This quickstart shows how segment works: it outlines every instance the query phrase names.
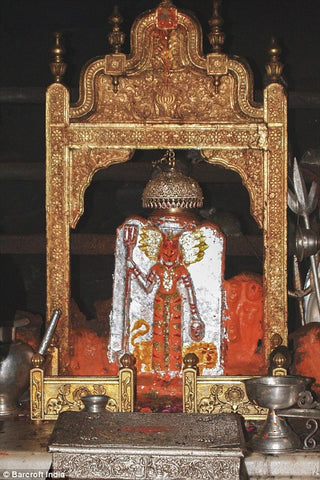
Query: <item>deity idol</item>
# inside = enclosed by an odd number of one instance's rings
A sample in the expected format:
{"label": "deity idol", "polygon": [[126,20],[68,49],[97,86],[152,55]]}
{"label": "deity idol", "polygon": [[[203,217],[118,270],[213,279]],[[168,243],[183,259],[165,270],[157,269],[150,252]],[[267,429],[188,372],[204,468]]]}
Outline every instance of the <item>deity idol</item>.
{"label": "deity idol", "polygon": [[111,361],[115,361],[124,353],[132,353],[135,357],[138,372],[145,373],[178,375],[182,368],[182,357],[190,351],[206,358],[203,374],[222,374],[221,350],[223,297],[222,291],[225,245],[224,237],[216,226],[209,222],[200,224],[192,210],[202,206],[203,199],[202,192],[197,182],[176,170],[173,151],[168,151],[162,161],[169,161],[169,166],[147,184],[143,196],[143,206],[155,209],[148,219],[137,217],[128,218],[117,230],[113,300],[113,307],[110,319],[110,334],[109,357]]}
{"label": "deity idol", "polygon": [[[172,236],[163,234],[159,235],[159,231],[147,227],[143,231],[140,247],[150,259],[156,261],[146,276],[133,261],[130,261],[130,271],[138,280],[144,290],[148,293],[152,291],[154,285],[157,285],[154,300],[153,336],[152,341],[152,366],[155,371],[180,371],[182,362],[181,339],[181,327],[182,297],[179,287],[180,282],[187,292],[188,297],[187,301],[190,311],[189,335],[195,341],[203,340],[205,327],[198,313],[192,280],[186,266],[187,262],[187,255],[184,255],[184,247],[190,236],[184,234]],[[204,251],[207,247],[201,232],[193,233],[194,240],[199,239],[198,245],[194,248],[195,252],[194,261],[198,261],[203,257]],[[150,248],[148,244],[149,237],[154,240],[154,245]]]}

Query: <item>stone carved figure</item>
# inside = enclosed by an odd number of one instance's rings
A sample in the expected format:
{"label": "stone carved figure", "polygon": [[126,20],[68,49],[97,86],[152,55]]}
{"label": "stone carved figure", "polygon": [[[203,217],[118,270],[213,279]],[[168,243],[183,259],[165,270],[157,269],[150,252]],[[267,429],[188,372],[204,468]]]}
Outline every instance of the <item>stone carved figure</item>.
{"label": "stone carved figure", "polygon": [[128,218],[117,230],[113,300],[113,306],[110,318],[110,326],[109,359],[115,363],[123,353],[131,353],[135,356],[138,373],[175,376],[180,374],[182,367],[182,355],[189,351],[204,356],[204,352],[211,360],[207,368],[202,368],[205,374],[222,374],[221,353],[223,297],[222,286],[224,265],[225,243],[224,237],[218,228],[210,222],[200,223],[193,210],[202,206],[203,196],[199,183],[175,169],[175,153],[169,149],[162,158],[155,163],[163,167],[159,174],[151,179],[144,190],[142,199],[144,207],[153,209],[153,213],[146,219],[135,217]]}
{"label": "stone carved figure", "polygon": [[251,273],[243,273],[232,278],[224,283],[226,294],[226,317],[225,321],[226,337],[224,344],[224,374],[229,375],[240,375],[245,374],[252,375],[265,373],[265,361],[262,342],[263,336],[263,299],[262,280],[261,276]]}
{"label": "stone carved figure", "polygon": [[167,213],[145,219],[135,217],[128,219],[117,229],[116,258],[114,281],[113,307],[110,319],[110,331],[109,358],[115,362],[125,351],[135,355],[137,370],[141,373],[159,373],[164,372],[174,376],[182,370],[182,356],[187,350],[203,356],[203,344],[213,360],[203,371],[217,374],[221,373],[220,355],[221,345],[221,321],[223,297],[222,292],[224,244],[224,238],[212,223],[200,224],[193,218],[171,216]]}
{"label": "stone carved figure", "polygon": [[143,272],[136,263],[129,259],[129,270],[139,282],[143,289],[148,293],[157,285],[153,306],[154,310],[152,346],[152,366],[155,371],[180,371],[182,363],[181,326],[182,297],[179,286],[182,283],[187,293],[187,300],[190,310],[189,336],[198,343],[204,337],[205,327],[198,313],[194,289],[191,277],[185,265],[201,260],[207,247],[201,231],[197,230],[179,235],[171,236],[164,235],[157,228],[147,227],[142,230],[139,248],[144,251],[148,258],[156,261],[147,274]]}

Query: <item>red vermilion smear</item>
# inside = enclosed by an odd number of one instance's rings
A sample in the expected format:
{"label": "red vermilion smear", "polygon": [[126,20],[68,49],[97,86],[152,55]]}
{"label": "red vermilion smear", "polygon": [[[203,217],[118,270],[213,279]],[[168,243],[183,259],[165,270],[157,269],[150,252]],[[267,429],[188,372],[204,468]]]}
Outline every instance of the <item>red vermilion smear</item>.
{"label": "red vermilion smear", "polygon": [[133,432],[150,434],[155,433],[166,432],[170,431],[170,429],[166,427],[159,426],[151,427],[145,427],[138,426],[134,427],[123,427],[119,430],[126,432]]}
{"label": "red vermilion smear", "polygon": [[107,356],[108,338],[105,336],[100,336],[94,331],[83,328],[78,328],[71,330],[71,334],[73,350],[73,355],[70,356],[69,363],[69,375],[103,375],[118,375],[118,366],[114,363],[110,363]]}
{"label": "red vermilion smear", "polygon": [[320,395],[320,322],[312,322],[296,330],[291,336],[294,342],[294,352],[293,363],[291,370],[293,374],[314,378],[315,380],[311,387],[314,392],[318,395]]}

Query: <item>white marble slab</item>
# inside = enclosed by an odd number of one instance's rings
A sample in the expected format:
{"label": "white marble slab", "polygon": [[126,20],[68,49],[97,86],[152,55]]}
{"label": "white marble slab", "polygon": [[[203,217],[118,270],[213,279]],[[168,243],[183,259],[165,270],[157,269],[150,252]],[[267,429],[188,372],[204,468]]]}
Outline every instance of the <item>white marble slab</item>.
{"label": "white marble slab", "polygon": [[267,455],[256,453],[251,453],[245,457],[245,466],[250,480],[293,480],[311,480],[316,479],[320,480],[320,451],[308,452],[299,451],[299,452],[277,455]]}
{"label": "white marble slab", "polygon": [[[0,420],[0,478],[19,478],[12,472],[25,471],[35,471],[47,472],[50,468],[52,461],[52,455],[47,451],[48,441],[54,426],[54,422],[42,422],[38,423],[32,422],[25,417],[15,417],[17,418]],[[44,478],[40,474],[38,478]]]}

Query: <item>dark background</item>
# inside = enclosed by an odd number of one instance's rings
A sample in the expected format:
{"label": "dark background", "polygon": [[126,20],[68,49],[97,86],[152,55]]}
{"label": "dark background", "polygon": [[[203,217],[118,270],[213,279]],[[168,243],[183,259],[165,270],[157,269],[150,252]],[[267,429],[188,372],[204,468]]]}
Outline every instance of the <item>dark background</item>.
{"label": "dark background", "polygon": [[[1,266],[1,322],[6,323],[11,321],[16,310],[24,310],[45,315],[45,262],[44,249],[45,213],[44,177],[45,147],[44,99],[45,89],[52,81],[48,65],[53,44],[53,31],[63,31],[68,67],[64,81],[71,90],[73,100],[77,99],[78,80],[81,68],[92,57],[104,55],[110,51],[107,40],[109,28],[108,19],[115,1],[55,0],[2,0],[1,57],[2,72],[0,89],[1,123],[0,182],[1,197],[0,214]],[[320,0],[224,0],[221,8],[226,36],[224,51],[245,57],[253,70],[257,99],[261,98],[261,92],[265,81],[264,66],[268,59],[266,51],[272,35],[277,38],[282,49],[281,59],[285,66],[283,74],[289,94],[289,116],[288,120],[290,151],[289,163],[294,155],[300,160],[305,151],[319,147],[320,91],[320,27]],[[98,180],[92,183],[86,192],[85,213],[77,228],[77,233],[112,234],[128,214],[142,214],[140,197],[147,178],[124,180],[120,170],[115,170],[112,179]],[[81,309],[89,318],[95,315],[94,301],[111,297],[113,255],[80,255],[72,255],[72,294]],[[248,196],[240,181],[229,182],[226,175],[226,180],[216,184],[203,184],[206,209],[213,206],[225,221],[237,217],[243,234],[257,236],[261,234],[250,216]],[[124,19],[122,26],[127,35],[123,52],[129,53],[129,31],[135,17],[142,12],[158,5],[158,1],[138,0],[119,0],[118,4]],[[247,255],[231,255],[227,260],[226,277],[246,270],[261,272],[262,262],[261,254],[249,246]],[[212,2],[208,0],[176,0],[176,6],[194,12],[203,27],[205,53],[210,51],[207,35],[209,31],[208,21],[212,12]],[[159,155],[154,152],[136,152],[133,162],[150,161]],[[311,181],[319,170],[313,168],[306,181]],[[297,327],[297,320],[293,318],[288,320],[292,328]]]}

